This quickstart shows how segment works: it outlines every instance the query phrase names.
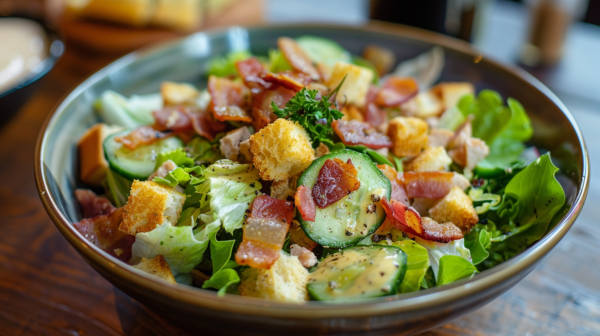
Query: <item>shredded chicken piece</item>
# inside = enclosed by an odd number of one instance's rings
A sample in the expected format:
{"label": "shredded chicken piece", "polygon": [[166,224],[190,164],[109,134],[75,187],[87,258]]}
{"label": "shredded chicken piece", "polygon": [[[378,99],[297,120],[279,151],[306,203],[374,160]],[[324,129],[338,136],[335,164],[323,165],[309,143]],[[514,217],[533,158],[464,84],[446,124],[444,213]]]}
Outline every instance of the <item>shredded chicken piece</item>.
{"label": "shredded chicken piece", "polygon": [[153,172],[147,180],[151,181],[156,177],[164,178],[171,171],[177,168],[177,165],[171,160],[167,160],[154,172]]}
{"label": "shredded chicken piece", "polygon": [[317,259],[313,252],[303,247],[298,246],[300,245],[293,244],[290,248],[290,252],[292,256],[297,256],[302,265],[306,268],[308,268],[312,267],[317,263]]}

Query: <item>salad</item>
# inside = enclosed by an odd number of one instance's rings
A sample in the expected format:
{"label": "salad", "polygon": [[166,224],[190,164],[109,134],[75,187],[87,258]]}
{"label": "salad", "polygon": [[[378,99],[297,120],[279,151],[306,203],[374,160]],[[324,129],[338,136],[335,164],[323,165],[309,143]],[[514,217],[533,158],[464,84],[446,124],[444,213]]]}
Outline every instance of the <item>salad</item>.
{"label": "salad", "polygon": [[393,52],[378,46],[368,46],[361,57],[351,54],[334,41],[313,36],[295,38],[281,37],[267,56],[254,56],[248,51],[236,51],[209,61],[205,89],[186,83],[162,82],[160,93],[127,97],[112,91],[103,92],[94,105],[102,122],[93,126],[79,139],[80,179],[89,189],[76,189],[83,219],[73,225],[92,244],[137,269],[167,281],[217,291],[219,295],[241,295],[288,302],[354,300],[407,293],[470,278],[519,254],[553,228],[564,212],[565,196],[549,154],[527,144],[534,132],[527,114],[520,102],[490,90],[477,91],[471,82],[438,82],[445,57],[439,48],[397,65]]}

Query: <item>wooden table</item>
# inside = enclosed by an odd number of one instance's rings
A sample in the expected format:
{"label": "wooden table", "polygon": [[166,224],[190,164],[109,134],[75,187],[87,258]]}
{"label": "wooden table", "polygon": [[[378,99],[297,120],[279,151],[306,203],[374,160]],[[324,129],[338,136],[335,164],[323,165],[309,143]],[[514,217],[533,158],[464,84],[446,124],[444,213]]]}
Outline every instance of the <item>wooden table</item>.
{"label": "wooden table", "polygon": [[[93,55],[68,53],[42,82],[40,89],[14,118],[0,129],[0,229],[0,335],[68,334],[72,335],[188,335],[184,331],[116,289],[87,265],[54,227],[39,201],[33,176],[33,154],[36,138],[43,121],[65,94],[88,75],[90,71],[77,71],[73,65],[83,61],[103,65],[110,59],[90,59]],[[425,334],[427,335],[600,335],[600,228],[595,224],[600,216],[600,208],[595,205],[600,199],[600,182],[593,178],[587,202],[578,220],[568,235],[527,278],[501,297],[476,312]],[[600,28],[579,27],[575,41],[580,44],[576,50],[569,50],[565,62],[555,69],[536,73],[557,92],[575,116],[587,139],[594,177],[600,166],[600,139],[595,126],[600,124],[600,85],[590,88],[590,75],[580,83],[581,90],[560,80],[570,76],[564,69],[575,69],[579,73],[593,73],[600,79],[600,65],[596,62],[576,64],[578,57],[597,46],[596,60],[600,54]],[[518,43],[501,33],[518,27],[493,18],[489,37],[503,40],[502,46],[481,44],[483,51],[511,61]]]}

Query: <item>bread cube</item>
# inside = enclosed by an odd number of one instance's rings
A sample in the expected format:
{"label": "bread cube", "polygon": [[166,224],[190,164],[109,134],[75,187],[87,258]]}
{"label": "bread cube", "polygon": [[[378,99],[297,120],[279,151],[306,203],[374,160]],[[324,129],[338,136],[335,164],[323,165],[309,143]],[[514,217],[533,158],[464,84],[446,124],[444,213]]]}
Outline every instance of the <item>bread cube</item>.
{"label": "bread cube", "polygon": [[415,156],[419,154],[427,146],[428,140],[428,126],[426,122],[419,118],[407,117],[394,117],[389,123],[387,134],[392,141],[393,145],[391,149],[393,154],[398,157]]}
{"label": "bread cube", "polygon": [[440,98],[444,106],[444,110],[450,108],[455,107],[463,96],[469,94],[475,94],[475,89],[472,83],[468,82],[448,82],[444,83],[441,83],[433,87],[431,91],[435,92]]}
{"label": "bread cube", "polygon": [[290,196],[293,201],[297,187],[297,182],[300,175],[295,176],[285,180],[273,182],[270,189],[271,194],[270,195],[271,197],[283,200],[288,200]]}
{"label": "bread cube", "polygon": [[276,121],[268,125],[250,137],[250,146],[255,167],[259,170],[260,175],[263,180],[280,181],[287,179],[304,171],[312,162],[315,158],[315,152],[311,145],[308,135],[304,128],[298,124],[285,119],[277,119]]}
{"label": "bread cube", "polygon": [[103,146],[103,143],[107,136],[121,130],[121,127],[115,126],[111,126],[101,123],[99,123],[94,125],[85,132],[78,143],[78,149],[80,164],[80,178],[85,183],[94,186],[100,186],[105,178],[108,167],[108,163],[105,158]]}
{"label": "bread cube", "polygon": [[462,191],[460,187],[454,186],[447,195],[431,208],[429,210],[430,217],[439,223],[451,222],[461,229],[465,233],[469,232],[470,230],[479,220],[478,216],[474,208],[471,198]]}
{"label": "bread cube", "polygon": [[351,64],[342,62],[337,62],[334,66],[329,79],[326,84],[332,90],[337,87],[346,75],[346,79],[337,94],[336,100],[340,103],[353,104],[358,107],[362,107],[365,105],[367,92],[368,92],[369,86],[373,79],[373,72],[366,68]]}
{"label": "bread cube", "polygon": [[155,258],[151,259],[142,258],[140,262],[136,265],[132,266],[137,269],[158,277],[176,285],[176,281],[173,275],[169,265],[166,261],[162,255],[157,255]]}
{"label": "bread cube", "polygon": [[444,110],[444,106],[442,102],[434,92],[430,91],[426,91],[424,92],[420,92],[414,99],[414,110],[413,112],[414,116],[422,118],[435,117],[439,116]]}
{"label": "bread cube", "polygon": [[404,168],[407,171],[421,172],[430,171],[447,171],[449,166],[452,162],[452,160],[448,155],[444,147],[439,146],[437,147],[429,147],[422,152],[415,158],[407,163]]}
{"label": "bread cube", "polygon": [[178,192],[172,188],[164,186],[152,181],[141,181],[135,180],[132,185],[130,195],[124,209],[123,220],[119,226],[119,230],[128,234],[134,235],[140,232],[147,232],[151,231],[165,222],[169,222],[173,227],[177,222],[186,198],[184,194]]}
{"label": "bread cube", "polygon": [[189,84],[185,83],[162,82],[160,91],[164,101],[164,105],[179,105],[184,104],[193,105],[200,94],[200,92],[193,86]]}
{"label": "bread cube", "polygon": [[256,297],[274,300],[284,302],[294,302],[299,303],[308,299],[308,295],[306,287],[308,280],[308,272],[299,261],[298,257],[289,255],[282,251],[280,257],[270,269],[258,269],[248,267],[241,272],[241,282],[238,289],[242,296]]}

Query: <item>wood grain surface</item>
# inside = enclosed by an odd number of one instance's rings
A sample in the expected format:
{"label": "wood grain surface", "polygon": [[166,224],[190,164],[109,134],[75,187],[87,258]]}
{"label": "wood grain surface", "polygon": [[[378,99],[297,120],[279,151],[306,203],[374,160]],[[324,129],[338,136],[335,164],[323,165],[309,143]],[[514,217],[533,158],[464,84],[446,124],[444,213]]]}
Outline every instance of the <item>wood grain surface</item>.
{"label": "wood grain surface", "polygon": [[[36,138],[43,121],[65,94],[95,69],[112,60],[99,58],[89,59],[87,55],[68,53],[40,84],[40,89],[13,119],[0,127],[0,229],[0,335],[181,335],[202,334],[202,331],[185,331],[115,288],[88,266],[56,229],[45,212],[36,193],[33,170],[33,155]],[[600,184],[595,177],[600,168],[600,133],[596,128],[600,123],[600,94],[596,96],[596,100],[567,93],[561,94],[559,89],[559,95],[574,114],[586,138],[591,158],[592,182],[587,201],[581,215],[568,235],[529,276],[507,293],[478,311],[424,334],[431,335],[600,335],[600,228],[597,224],[600,217]],[[76,65],[85,61],[94,65],[83,70]],[[600,65],[596,64],[596,69],[589,69],[600,75]]]}

